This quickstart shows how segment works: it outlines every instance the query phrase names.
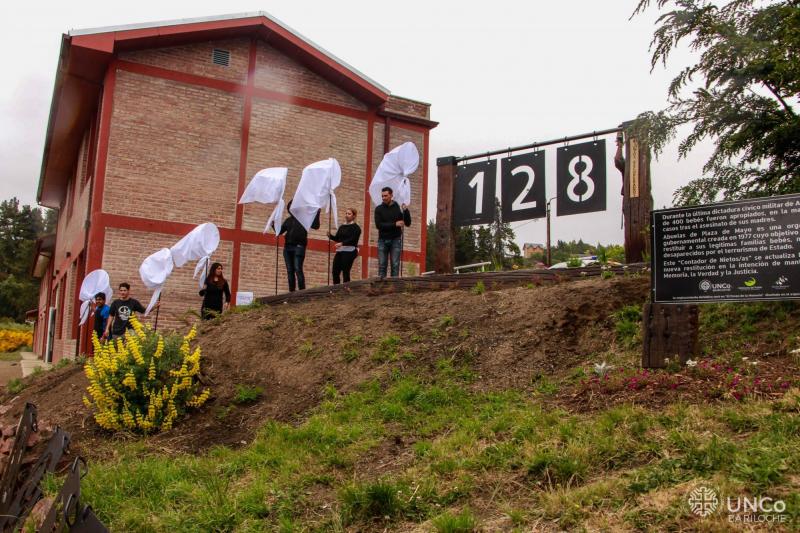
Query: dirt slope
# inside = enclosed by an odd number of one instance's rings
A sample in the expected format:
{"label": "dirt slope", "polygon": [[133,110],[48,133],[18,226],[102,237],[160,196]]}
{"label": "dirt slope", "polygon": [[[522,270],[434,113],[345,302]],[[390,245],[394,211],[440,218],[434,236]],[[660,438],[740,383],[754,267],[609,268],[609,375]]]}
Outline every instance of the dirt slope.
{"label": "dirt slope", "polygon": [[[536,376],[563,372],[608,349],[615,335],[611,314],[626,304],[642,303],[650,286],[645,276],[616,277],[608,280],[590,279],[536,288],[514,288],[475,294],[468,290],[379,296],[345,295],[321,301],[269,307],[228,316],[202,327],[198,340],[204,351],[204,375],[214,394],[202,411],[170,431],[153,439],[155,445],[174,450],[199,450],[215,444],[233,444],[249,441],[254,433],[268,419],[287,421],[302,419],[307,410],[319,402],[327,385],[345,393],[372,378],[383,378],[394,369],[423,371],[445,357],[455,364],[468,363],[477,376],[473,386],[483,389],[529,388]],[[73,441],[82,452],[91,454],[92,441],[101,435],[80,400],[87,383],[79,367],[69,367],[37,378],[14,400],[6,393],[0,401],[10,407],[0,420],[5,426],[17,419],[26,400],[39,406],[39,418],[50,424],[58,424],[73,434]],[[237,406],[232,403],[236,385],[261,386],[265,393],[255,405]]]}

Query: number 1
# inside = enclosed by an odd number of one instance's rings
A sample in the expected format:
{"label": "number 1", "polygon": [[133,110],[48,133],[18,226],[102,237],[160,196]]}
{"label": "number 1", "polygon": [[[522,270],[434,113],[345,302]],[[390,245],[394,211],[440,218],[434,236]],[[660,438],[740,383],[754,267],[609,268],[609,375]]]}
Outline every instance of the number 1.
{"label": "number 1", "polygon": [[479,171],[468,184],[470,188],[476,188],[476,197],[475,214],[482,214],[483,187],[484,185],[484,171]]}

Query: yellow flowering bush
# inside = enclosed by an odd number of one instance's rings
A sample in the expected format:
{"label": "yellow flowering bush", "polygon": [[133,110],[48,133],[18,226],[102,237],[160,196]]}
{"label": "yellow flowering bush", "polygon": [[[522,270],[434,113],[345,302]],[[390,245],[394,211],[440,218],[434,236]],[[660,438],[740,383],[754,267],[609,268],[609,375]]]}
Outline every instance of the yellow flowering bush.
{"label": "yellow flowering bush", "polygon": [[134,330],[128,330],[123,338],[103,344],[93,335],[94,355],[85,365],[84,370],[89,381],[88,396],[83,397],[84,404],[94,411],[95,420],[103,428],[114,431],[123,430],[145,434],[154,433],[171,428],[177,419],[183,415],[187,408],[201,407],[209,399],[210,392],[207,388],[201,391],[197,377],[200,371],[201,351],[199,347],[191,348],[190,343],[196,335],[196,328],[192,328],[186,336],[174,335],[165,336],[140,323],[134,316],[129,319]]}
{"label": "yellow flowering bush", "polygon": [[25,346],[31,346],[33,341],[33,331],[18,328],[12,329],[8,329],[0,327],[0,353],[10,352],[14,352]]}

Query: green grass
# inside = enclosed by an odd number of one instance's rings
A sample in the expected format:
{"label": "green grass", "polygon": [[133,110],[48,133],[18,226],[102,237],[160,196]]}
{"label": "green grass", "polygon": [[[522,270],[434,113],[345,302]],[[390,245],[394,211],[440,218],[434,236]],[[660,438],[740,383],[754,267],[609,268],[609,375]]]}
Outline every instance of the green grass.
{"label": "green grass", "polygon": [[641,342],[641,332],[642,310],[641,306],[637,305],[628,305],[613,314],[617,339],[625,348],[632,348]]}
{"label": "green grass", "polygon": [[8,391],[13,394],[17,394],[25,389],[26,385],[21,378],[15,378],[10,380],[9,380],[6,387]]}
{"label": "green grass", "polygon": [[397,360],[400,352],[400,348],[401,338],[395,334],[390,333],[379,340],[376,348],[372,356],[372,360],[379,363],[391,362]]}
{"label": "green grass", "polygon": [[[249,445],[236,450],[220,447],[198,455],[163,456],[150,449],[146,442],[110,442],[96,455],[107,459],[90,461],[89,475],[82,481],[85,499],[113,531],[218,531],[392,529],[401,522],[431,523],[436,531],[470,531],[480,524],[472,509],[494,508],[489,514],[497,517],[510,508],[527,510],[514,513],[514,525],[525,531],[538,521],[559,519],[558,528],[578,529],[596,514],[618,517],[617,528],[642,524],[659,529],[677,529],[689,515],[675,495],[675,509],[654,517],[646,504],[650,496],[693,480],[730,483],[737,490],[792,498],[789,480],[800,468],[800,422],[792,405],[774,411],[768,402],[750,401],[721,409],[715,405],[667,405],[655,410],[625,405],[593,413],[573,414],[543,403],[541,398],[514,391],[482,392],[473,390],[447,365],[423,377],[397,374],[389,383],[367,382],[356,392],[341,394],[330,386],[322,402],[301,425],[271,422],[264,426]],[[391,464],[391,472],[363,467],[363,461],[393,444],[400,434],[407,450],[396,449],[372,461]]]}
{"label": "green grass", "polygon": [[6,352],[0,353],[0,361],[16,362],[21,360],[21,351],[27,351],[29,348],[28,349],[12,352]]}
{"label": "green grass", "polygon": [[479,281],[474,285],[476,286],[472,287],[471,292],[476,295],[480,295],[484,293],[486,291],[486,287],[483,281]]}

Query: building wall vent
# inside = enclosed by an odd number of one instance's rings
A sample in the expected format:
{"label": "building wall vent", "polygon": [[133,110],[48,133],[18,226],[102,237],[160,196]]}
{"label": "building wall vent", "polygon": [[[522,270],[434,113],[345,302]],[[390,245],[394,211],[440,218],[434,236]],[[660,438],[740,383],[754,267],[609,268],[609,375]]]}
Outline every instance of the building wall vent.
{"label": "building wall vent", "polygon": [[218,49],[214,48],[212,52],[212,62],[217,65],[228,67],[230,63],[230,51],[228,50]]}

